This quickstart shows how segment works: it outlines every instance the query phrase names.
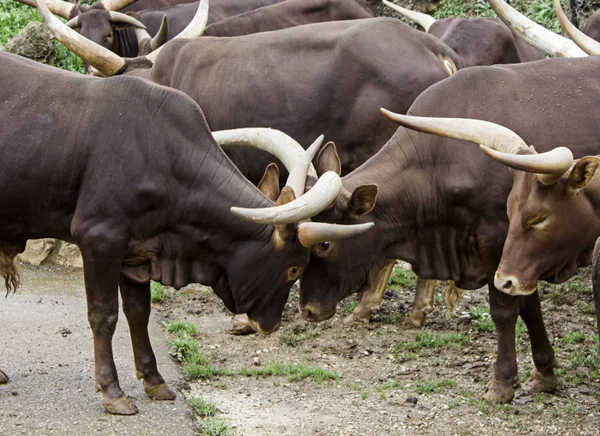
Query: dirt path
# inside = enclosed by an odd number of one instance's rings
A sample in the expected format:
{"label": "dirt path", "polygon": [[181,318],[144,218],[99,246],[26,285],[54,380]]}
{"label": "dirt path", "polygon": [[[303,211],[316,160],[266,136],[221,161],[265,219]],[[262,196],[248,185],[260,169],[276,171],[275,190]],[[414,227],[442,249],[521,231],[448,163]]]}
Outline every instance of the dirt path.
{"label": "dirt path", "polygon": [[[0,300],[0,368],[10,376],[10,383],[0,386],[0,435],[55,435],[195,435],[189,408],[180,394],[175,402],[154,402],[147,399],[141,382],[135,379],[132,351],[124,315],[120,313],[120,319],[113,343],[115,358],[122,388],[133,398],[141,413],[131,417],[111,416],[103,411],[100,394],[94,392],[92,335],[87,321],[82,272],[59,269],[41,268],[34,269],[24,268],[22,275],[23,288],[16,294]],[[168,354],[169,344],[155,314],[151,322],[151,336],[161,372],[170,385],[180,389],[185,383],[179,371]]]}

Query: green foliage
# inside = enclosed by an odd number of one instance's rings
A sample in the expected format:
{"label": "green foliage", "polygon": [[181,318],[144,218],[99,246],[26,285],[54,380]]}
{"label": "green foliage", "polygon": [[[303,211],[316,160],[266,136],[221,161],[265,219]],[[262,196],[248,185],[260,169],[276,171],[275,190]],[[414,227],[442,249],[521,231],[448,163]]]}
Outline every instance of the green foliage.
{"label": "green foliage", "polygon": [[293,333],[288,333],[284,334],[281,338],[281,343],[288,346],[292,347],[296,347],[299,343],[308,339],[313,338],[317,336],[321,333],[319,328],[311,324],[306,330],[303,334],[297,335]]}
{"label": "green foliage", "polygon": [[186,396],[186,400],[188,403],[194,410],[196,414],[201,417],[206,417],[213,416],[217,413],[217,409],[216,404],[208,400],[204,399],[200,394],[196,396]]}
{"label": "green foliage", "polygon": [[[0,0],[0,49],[19,32],[24,27],[31,21],[42,21],[37,9],[20,3],[15,0]],[[76,56],[69,51],[60,43],[56,42],[57,57],[56,62],[56,66],[63,69],[75,72],[84,73],[83,63],[80,58]]]}
{"label": "green foliage", "polygon": [[212,417],[204,420],[200,425],[200,430],[204,436],[232,436],[234,433],[225,419],[216,417]]}
{"label": "green foliage", "polygon": [[448,346],[451,347],[456,347],[467,344],[469,342],[469,338],[465,334],[459,333],[448,333],[444,332],[440,333],[428,330],[424,330],[417,333],[414,340],[396,344],[395,347],[398,350],[404,350],[412,352],[418,351],[424,348],[429,348],[435,350]]}
{"label": "green foliage", "polygon": [[438,393],[444,388],[452,388],[457,386],[457,382],[453,379],[447,378],[435,380],[416,380],[412,385],[413,389],[417,392],[426,394],[427,393]]}
{"label": "green foliage", "polygon": [[165,294],[165,288],[161,283],[152,281],[150,286],[151,296],[151,301],[154,303],[161,302],[164,300]]}
{"label": "green foliage", "polygon": [[272,360],[267,366],[260,368],[242,368],[239,374],[246,376],[287,376],[289,381],[299,381],[309,378],[319,383],[321,383],[328,379],[338,382],[339,378],[339,374],[335,371],[330,371],[314,366],[295,363],[285,363],[279,360]]}
{"label": "green foliage", "polygon": [[393,272],[390,278],[389,286],[391,290],[398,290],[402,288],[410,290],[414,290],[416,286],[416,281],[417,277],[411,269],[407,269],[400,267],[396,267],[398,268],[394,268]]}
{"label": "green foliage", "polygon": [[567,289],[570,291],[582,294],[592,294],[592,289],[585,280],[578,276],[574,276],[573,278],[569,280],[566,284]]}
{"label": "green foliage", "polygon": [[575,331],[568,334],[564,336],[561,340],[564,344],[571,345],[584,342],[587,338],[587,334],[583,332],[579,331]]}
{"label": "green foliage", "polygon": [[168,333],[172,333],[178,336],[178,337],[182,337],[185,332],[188,335],[196,335],[196,326],[188,321],[180,321],[172,321],[165,324],[165,329]]}
{"label": "green foliage", "polygon": [[467,313],[470,320],[472,320],[476,328],[480,331],[491,332],[495,332],[495,326],[492,320],[489,308],[485,307],[477,307],[472,311]]}
{"label": "green foliage", "polygon": [[357,300],[353,299],[352,300],[344,302],[341,306],[341,312],[346,314],[350,314],[351,313],[358,307],[359,303]]}

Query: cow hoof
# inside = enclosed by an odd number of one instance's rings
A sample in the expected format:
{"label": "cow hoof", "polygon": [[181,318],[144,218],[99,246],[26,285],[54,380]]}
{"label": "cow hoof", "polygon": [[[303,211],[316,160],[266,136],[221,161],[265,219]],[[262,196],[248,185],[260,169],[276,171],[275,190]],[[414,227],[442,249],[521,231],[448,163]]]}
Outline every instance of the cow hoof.
{"label": "cow hoof", "polygon": [[426,313],[422,312],[411,311],[408,318],[411,324],[416,328],[421,328],[425,321],[426,317]]}
{"label": "cow hoof", "polygon": [[108,413],[116,415],[133,415],[138,413],[138,409],[128,397],[120,397],[111,400],[103,399],[102,405]]}
{"label": "cow hoof", "polygon": [[536,369],[534,369],[532,376],[527,385],[528,390],[533,393],[537,393],[542,392],[550,393],[555,391],[558,385],[558,379],[554,372],[549,376],[545,376]]}
{"label": "cow hoof", "polygon": [[489,402],[505,403],[509,403],[514,397],[514,389],[513,384],[503,384],[498,381],[494,378],[492,378],[481,395],[482,399]]}
{"label": "cow hoof", "polygon": [[347,325],[354,324],[368,324],[370,321],[370,313],[366,314],[361,314],[354,312],[344,318],[343,323]]}
{"label": "cow hoof", "polygon": [[154,400],[163,401],[173,400],[176,398],[176,394],[171,390],[167,384],[163,383],[153,386],[145,386],[145,391],[148,397]]}
{"label": "cow hoof", "polygon": [[256,333],[256,331],[250,324],[248,319],[246,315],[236,315],[233,320],[231,328],[228,331],[229,334],[234,335],[246,335]]}
{"label": "cow hoof", "polygon": [[9,380],[8,376],[1,370],[0,371],[0,384],[4,384],[8,382]]}

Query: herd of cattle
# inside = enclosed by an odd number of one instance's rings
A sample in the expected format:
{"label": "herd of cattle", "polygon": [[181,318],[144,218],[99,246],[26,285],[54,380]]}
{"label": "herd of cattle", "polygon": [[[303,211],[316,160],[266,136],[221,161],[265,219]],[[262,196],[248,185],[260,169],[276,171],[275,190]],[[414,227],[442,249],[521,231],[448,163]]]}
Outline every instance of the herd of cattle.
{"label": "herd of cattle", "polygon": [[[536,281],[563,282],[592,261],[595,240],[600,236],[600,181],[592,176],[600,163],[599,76],[599,44],[569,24],[556,1],[558,15],[572,41],[538,27],[501,0],[489,0],[502,20],[489,18],[439,20],[383,2],[423,25],[425,33],[392,18],[377,18],[366,0],[218,0],[183,3],[173,0],[105,0],[87,8],[59,0],[19,0],[36,8],[59,40],[84,60],[93,77],[66,72],[5,53],[0,54],[0,118],[4,121],[0,136],[0,224],[0,271],[9,292],[21,284],[14,259],[29,239],[52,237],[78,244],[83,257],[89,323],[93,331],[96,385],[108,413],[132,414],[138,411],[119,386],[111,342],[117,321],[119,290],[131,334],[136,369],[149,397],[163,401],[175,398],[158,371],[147,330],[150,311],[150,279],[178,288],[194,282],[211,286],[232,313],[246,314],[250,327],[266,335],[277,328],[292,284],[300,279],[300,310],[305,320],[320,321],[332,317],[340,300],[358,291],[364,294],[353,318],[364,321],[378,305],[397,258],[409,262],[419,278],[411,319],[420,325],[431,305],[435,280],[448,280],[459,289],[476,289],[488,284],[492,317],[498,334],[497,362],[483,398],[492,401],[511,402],[517,379],[515,324],[520,315],[529,332],[534,363],[531,390],[549,392],[557,388],[554,351],[545,331]],[[593,15],[584,31],[595,39],[600,35],[600,15]],[[0,383],[9,380],[0,370]]]}

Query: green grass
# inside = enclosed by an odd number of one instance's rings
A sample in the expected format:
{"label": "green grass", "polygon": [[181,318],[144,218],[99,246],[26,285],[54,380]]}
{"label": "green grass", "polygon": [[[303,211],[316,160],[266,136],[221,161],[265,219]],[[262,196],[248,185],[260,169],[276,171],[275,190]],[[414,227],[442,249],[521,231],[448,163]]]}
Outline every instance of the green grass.
{"label": "green grass", "polygon": [[567,290],[578,293],[583,294],[592,294],[592,288],[588,285],[587,281],[578,276],[574,276],[573,278],[568,281],[565,285],[566,285]]}
{"label": "green grass", "polygon": [[186,321],[172,321],[165,324],[165,329],[168,333],[172,333],[180,337],[186,334],[191,336],[196,334],[196,326],[190,322]]}
{"label": "green grass", "polygon": [[204,436],[231,436],[235,434],[233,430],[228,423],[224,418],[216,417],[211,417],[202,421],[200,425],[200,430]]}
{"label": "green grass", "polygon": [[283,335],[280,340],[282,344],[292,347],[296,347],[302,342],[308,339],[318,336],[321,332],[319,328],[311,324],[310,324],[304,333],[299,335],[292,333],[287,333]]}
{"label": "green grass", "polygon": [[588,337],[586,333],[578,331],[577,331],[567,334],[560,340],[564,343],[568,345],[572,345],[584,342],[587,338]]}
{"label": "green grass", "polygon": [[340,308],[341,312],[345,314],[349,314],[353,312],[358,306],[359,305],[359,301],[353,299],[353,300],[348,301],[343,303]]}
{"label": "green grass", "polygon": [[260,376],[264,377],[271,376],[286,376],[289,381],[298,381],[307,379],[311,379],[318,383],[322,383],[327,380],[339,381],[339,374],[335,371],[329,371],[319,367],[297,363],[285,363],[279,360],[274,359],[267,365],[261,368],[242,368],[239,373],[244,376]]}
{"label": "green grass", "polygon": [[200,395],[194,396],[186,396],[186,400],[193,409],[196,415],[202,417],[210,417],[216,415],[217,411],[217,407],[216,404],[206,399]]}
{"label": "green grass", "polygon": [[[37,21],[42,22],[41,16],[35,8],[19,3],[15,0],[0,0],[0,49],[19,32],[24,27],[31,21]],[[84,73],[83,63],[80,58],[69,51],[60,43],[56,42],[56,49],[57,53],[56,66],[60,68],[75,72]]]}
{"label": "green grass", "polygon": [[411,269],[407,269],[400,267],[396,267],[393,271],[389,283],[389,289],[396,291],[402,288],[410,290],[414,290],[416,286],[416,282],[417,278]]}
{"label": "green grass", "polygon": [[155,303],[161,302],[164,300],[165,296],[165,288],[161,283],[152,281],[150,285],[151,299],[152,302]]}
{"label": "green grass", "polygon": [[454,400],[449,400],[447,404],[448,410],[451,410],[459,406],[461,402],[460,400],[456,399]]}
{"label": "green grass", "polygon": [[403,351],[416,352],[425,348],[437,350],[443,347],[451,347],[456,348],[469,342],[469,339],[467,335],[460,333],[434,332],[429,330],[423,330],[415,335],[414,340],[410,341],[397,343],[394,348],[399,351]]}
{"label": "green grass", "polygon": [[477,307],[472,311],[467,313],[469,319],[473,321],[476,329],[480,331],[491,332],[495,332],[495,326],[492,320],[489,308],[485,307]]}
{"label": "green grass", "polygon": [[429,393],[439,393],[442,389],[447,388],[453,388],[457,386],[457,382],[453,379],[447,378],[435,380],[417,380],[413,382],[412,387],[415,392],[426,394]]}

